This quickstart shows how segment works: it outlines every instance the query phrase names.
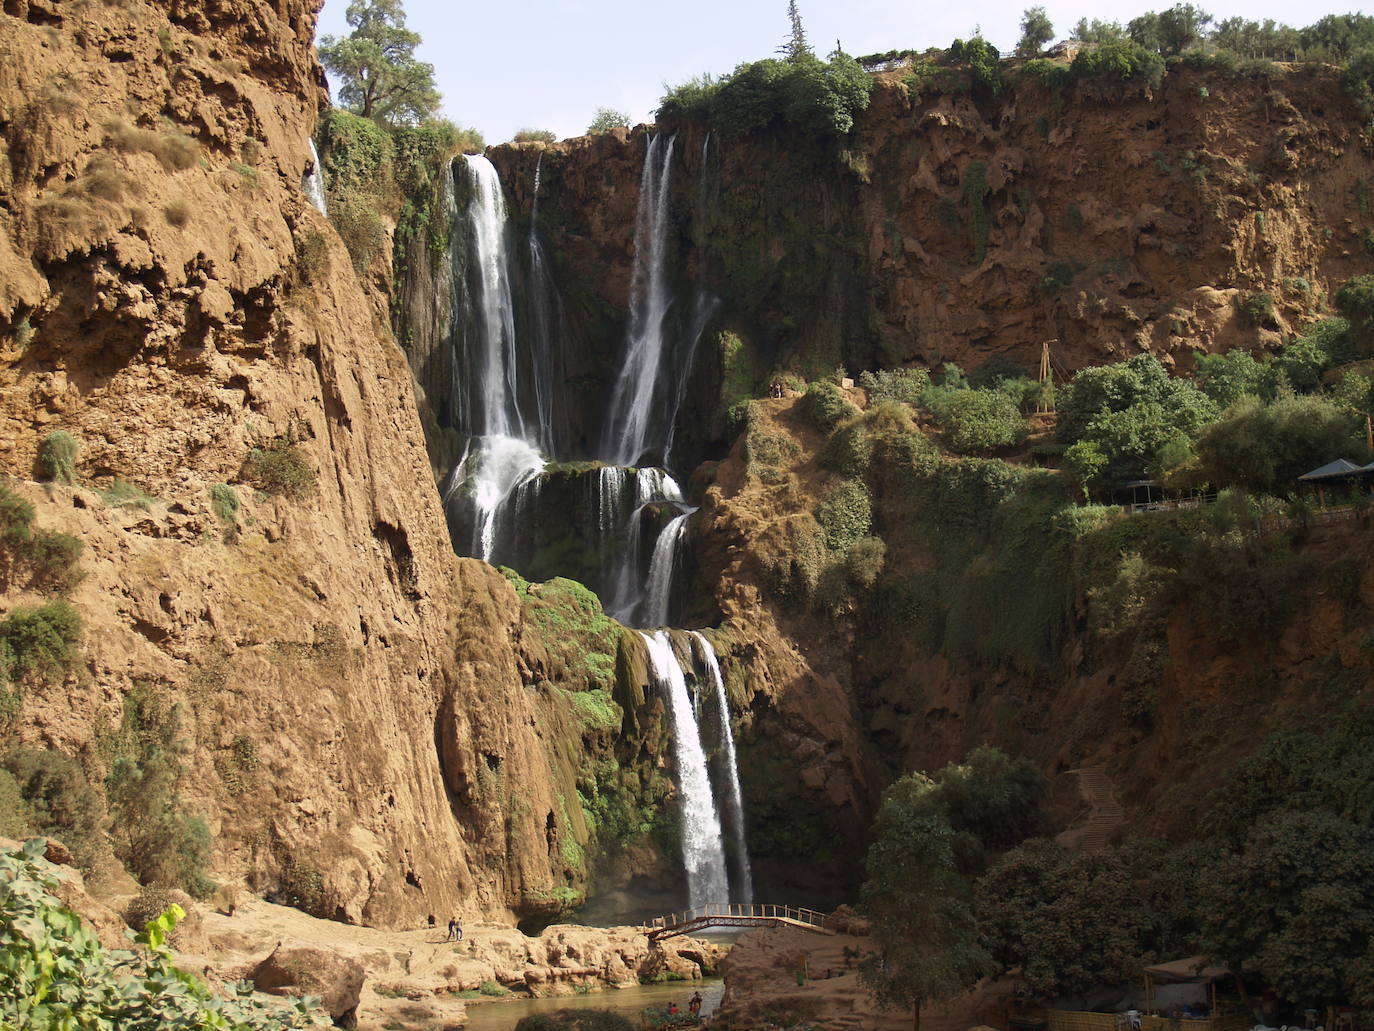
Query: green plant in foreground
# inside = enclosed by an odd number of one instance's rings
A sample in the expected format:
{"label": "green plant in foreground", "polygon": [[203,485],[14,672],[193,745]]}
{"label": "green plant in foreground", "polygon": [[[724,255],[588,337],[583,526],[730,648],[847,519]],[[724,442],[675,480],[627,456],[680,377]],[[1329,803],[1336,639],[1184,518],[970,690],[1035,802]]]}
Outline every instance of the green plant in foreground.
{"label": "green plant in foreground", "polygon": [[0,855],[0,939],[7,943],[0,951],[0,1027],[114,1031],[151,1027],[164,1031],[200,1031],[211,1028],[238,1031],[279,1031],[330,1025],[316,998],[301,998],[288,1005],[253,994],[251,984],[240,982],[233,997],[216,996],[195,977],[174,967],[166,939],[185,914],[177,905],[145,924],[138,951],[105,950],[97,936],[52,894],[58,883],[58,869],[44,859],[45,839],[35,838],[16,851]]}
{"label": "green plant in foreground", "polygon": [[303,497],[314,490],[316,482],[315,474],[300,448],[288,438],[277,438],[266,444],[252,449],[245,464],[245,472],[254,485],[267,494],[282,495],[295,499]]}
{"label": "green plant in foreground", "polygon": [[210,496],[212,509],[216,517],[223,523],[230,524],[235,522],[240,506],[239,498],[233,488],[226,483],[217,483],[210,488]]}

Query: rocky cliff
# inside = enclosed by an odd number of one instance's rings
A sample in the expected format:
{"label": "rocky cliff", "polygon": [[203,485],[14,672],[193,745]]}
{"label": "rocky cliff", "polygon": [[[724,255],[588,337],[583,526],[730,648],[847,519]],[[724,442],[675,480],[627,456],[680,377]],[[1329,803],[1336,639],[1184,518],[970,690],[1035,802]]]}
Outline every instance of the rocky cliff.
{"label": "rocky cliff", "polygon": [[[357,276],[337,235],[300,191],[314,125],[326,97],[312,42],[318,0],[102,4],[18,0],[0,14],[0,457],[9,488],[35,505],[37,524],[79,537],[84,575],[70,597],[85,626],[80,668],[61,682],[29,684],[10,741],[78,755],[95,783],[107,773],[99,739],[119,725],[125,696],[137,684],[182,707],[186,809],[206,815],[215,839],[212,875],[244,878],[260,891],[308,885],[312,909],[343,920],[415,925],[430,914],[552,915],[580,896],[589,874],[581,848],[590,835],[574,792],[584,745],[588,761],[611,751],[604,727],[585,728],[509,582],[485,565],[453,557],[429,466],[409,369],[387,326],[388,296]],[[77,441],[74,485],[38,484],[41,439],[59,429]],[[45,595],[6,574],[0,611]]]}

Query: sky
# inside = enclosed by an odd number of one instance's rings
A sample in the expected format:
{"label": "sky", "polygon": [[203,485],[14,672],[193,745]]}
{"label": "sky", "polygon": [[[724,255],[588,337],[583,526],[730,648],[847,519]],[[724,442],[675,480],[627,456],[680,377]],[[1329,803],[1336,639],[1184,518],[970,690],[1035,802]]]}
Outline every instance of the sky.
{"label": "sky", "polygon": [[[406,0],[407,25],[423,37],[416,56],[434,65],[446,116],[461,125],[478,129],[490,144],[508,141],[520,128],[547,128],[561,138],[583,134],[599,106],[625,111],[633,123],[648,122],[666,88],[704,73],[724,75],[740,63],[774,55],[788,34],[787,0],[696,0],[686,3],[661,0],[489,0]],[[928,4],[905,0],[797,0],[811,47],[822,57],[838,42],[852,55],[947,45],[956,37],[969,38],[977,30],[1004,53],[1014,49],[1024,6],[980,0]],[[1373,4],[1331,6],[1262,0],[1211,2],[1198,3],[1218,20],[1237,15],[1256,20],[1271,18],[1302,26],[1327,13],[1370,12]],[[1146,10],[1167,8],[1170,2],[1045,3],[1059,39],[1065,38],[1080,17],[1126,21]],[[347,34],[347,0],[326,0],[319,22],[318,34]]]}

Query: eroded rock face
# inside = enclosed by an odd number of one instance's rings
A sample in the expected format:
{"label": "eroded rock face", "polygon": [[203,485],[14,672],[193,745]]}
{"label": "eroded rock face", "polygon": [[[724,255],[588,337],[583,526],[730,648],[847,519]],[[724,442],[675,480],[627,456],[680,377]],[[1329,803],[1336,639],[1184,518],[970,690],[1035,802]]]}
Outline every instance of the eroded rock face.
{"label": "eroded rock face", "polygon": [[[491,569],[453,557],[426,453],[409,369],[387,326],[385,255],[361,278],[333,229],[299,190],[325,85],[312,48],[317,2],[250,0],[108,5],[19,0],[0,13],[0,338],[0,468],[37,511],[36,524],[80,537],[84,577],[70,597],[84,622],[84,666],[65,682],[30,689],[15,732],[22,743],[92,756],[97,732],[119,722],[124,694],[138,681],[183,704],[187,809],[205,814],[215,838],[214,870],[266,891],[307,884],[315,911],[340,920],[415,925],[436,911],[503,918],[556,911],[589,875],[576,850],[589,834],[572,799],[582,736],[565,703],[544,705],[523,687],[531,662],[517,658],[521,613],[510,585]],[[293,496],[264,493],[248,457],[272,442],[293,447],[314,482]],[[76,487],[34,484],[39,440],[59,428],[79,442]],[[118,477],[148,493],[147,504],[121,507],[97,493]],[[0,583],[0,610],[37,597],[23,582]],[[209,493],[219,483],[231,490],[237,511],[217,514]]]}

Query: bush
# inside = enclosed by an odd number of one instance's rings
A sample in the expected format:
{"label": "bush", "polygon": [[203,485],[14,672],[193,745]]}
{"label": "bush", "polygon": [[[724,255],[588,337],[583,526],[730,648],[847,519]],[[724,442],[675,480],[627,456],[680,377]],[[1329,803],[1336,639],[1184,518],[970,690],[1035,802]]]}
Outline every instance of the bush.
{"label": "bush", "polygon": [[5,487],[0,486],[0,546],[9,549],[20,548],[29,541],[34,510],[31,504]]}
{"label": "bush", "polygon": [[65,591],[73,587],[81,575],[77,567],[84,546],[82,542],[71,534],[40,529],[34,532],[23,551],[32,571],[34,584],[46,585],[60,591]]}
{"label": "bush", "polygon": [[67,431],[57,430],[46,435],[40,444],[38,456],[42,478],[51,482],[71,485],[75,483],[75,472],[74,465],[78,447],[74,438]]}
{"label": "bush", "polygon": [[234,524],[240,507],[240,502],[237,494],[231,486],[226,483],[219,483],[212,486],[209,491],[212,509],[216,517],[225,524]]}
{"label": "bush", "polygon": [[330,271],[328,243],[323,233],[313,229],[308,229],[295,239],[295,246],[297,267],[304,282],[319,286],[327,281]]}
{"label": "bush", "polygon": [[815,381],[808,385],[802,401],[803,410],[817,428],[827,434],[833,431],[839,423],[858,414],[858,410],[847,398],[839,386],[829,381]]}
{"label": "bush", "polygon": [[105,950],[96,934],[52,894],[58,886],[57,869],[43,858],[44,843],[36,838],[17,851],[0,856],[0,927],[25,929],[23,934],[7,935],[7,947],[0,952],[0,1026],[32,1028],[155,1028],[178,1031],[215,1027],[249,1031],[277,1031],[329,1026],[329,1017],[317,1008],[318,999],[304,998],[287,1004],[256,997],[250,985],[242,984],[230,998],[217,996],[191,975],[176,968],[164,941],[184,914],[177,906],[161,917],[152,930],[138,937],[146,947],[135,951]]}
{"label": "bush", "polygon": [[1071,64],[1071,72],[1075,81],[1119,92],[1131,84],[1140,84],[1156,90],[1163,80],[1164,63],[1159,54],[1146,49],[1133,41],[1125,39],[1107,40],[1096,47],[1080,50]]}
{"label": "bush", "polygon": [[1260,396],[1268,378],[1268,370],[1247,351],[1240,349],[1234,349],[1223,354],[1213,355],[1198,355],[1196,361],[1196,377],[1201,390],[1223,407],[1228,406],[1244,395]]}
{"label": "bush", "polygon": [[1258,292],[1243,297],[1237,296],[1237,309],[1242,319],[1246,324],[1256,327],[1273,326],[1275,319],[1274,297],[1267,292]]}
{"label": "bush", "polygon": [[630,116],[622,111],[604,107],[597,107],[593,120],[587,128],[587,135],[603,134],[617,128],[630,128]]}
{"label": "bush", "polygon": [[137,485],[115,478],[109,488],[96,491],[109,507],[134,507],[147,511],[154,498]]}
{"label": "bush", "polygon": [[886,546],[883,540],[877,537],[863,537],[855,542],[850,548],[845,557],[845,566],[849,581],[855,587],[864,591],[871,590],[881,574],[886,559]]}
{"label": "bush", "polygon": [[0,766],[0,836],[11,838],[24,838],[33,833],[18,782],[8,770]]}
{"label": "bush", "polygon": [[950,447],[960,453],[977,453],[1010,446],[1023,440],[1027,432],[1026,423],[1014,401],[1001,391],[972,389],[931,391],[927,404],[944,434]]}
{"label": "bush", "polygon": [[478,990],[481,995],[493,997],[503,997],[510,994],[508,989],[495,980],[486,980],[480,984]]}
{"label": "bush", "polygon": [[[1337,294],[1335,300],[1337,308],[1348,322],[1349,332],[1361,357],[1374,353],[1374,275],[1356,276],[1348,281]],[[1374,51],[1370,56],[1374,60]]]}
{"label": "bush", "polygon": [[11,653],[12,675],[15,680],[50,681],[64,676],[74,668],[79,658],[81,619],[67,602],[59,600],[36,606],[17,606],[0,623],[0,639],[5,641]]}
{"label": "bush", "polygon": [[316,484],[315,473],[299,447],[288,438],[277,438],[267,444],[252,449],[245,463],[245,477],[265,493],[299,499],[314,491]]}
{"label": "bush", "polygon": [[23,801],[25,821],[31,832],[50,836],[67,844],[79,866],[89,868],[103,843],[105,813],[99,793],[90,783],[77,760],[65,754],[47,749],[19,747],[0,754],[0,768],[13,780]]}
{"label": "bush", "polygon": [[868,533],[872,523],[872,501],[870,493],[862,481],[846,479],[828,492],[816,510],[816,519],[824,532],[826,545],[834,551],[843,551],[856,543]]}
{"label": "bush", "polygon": [[917,404],[922,394],[930,385],[930,376],[925,370],[899,368],[874,372],[864,371],[858,378],[858,385],[867,392],[870,408],[886,403]]}
{"label": "bush", "polygon": [[557,142],[555,133],[546,129],[524,128],[516,132],[513,138],[514,142],[519,143],[536,142],[550,144]]}
{"label": "bush", "polygon": [[1362,456],[1364,449],[1360,419],[1352,412],[1338,407],[1329,399],[1312,396],[1288,396],[1267,404],[1255,398],[1244,398],[1227,410],[1222,419],[1203,432],[1195,445],[1203,475],[1216,487],[1233,486],[1264,493],[1291,495],[1299,489],[1298,476],[1338,457]]}
{"label": "bush", "polygon": [[206,898],[216,887],[203,872],[210,855],[211,835],[203,819],[183,811],[179,788],[184,772],[181,758],[187,745],[180,737],[180,707],[168,704],[147,683],[136,683],[125,699],[120,728],[102,737],[100,743],[107,760],[106,792],[114,819],[111,838],[117,856],[140,883],[151,886],[180,887],[196,898]]}

